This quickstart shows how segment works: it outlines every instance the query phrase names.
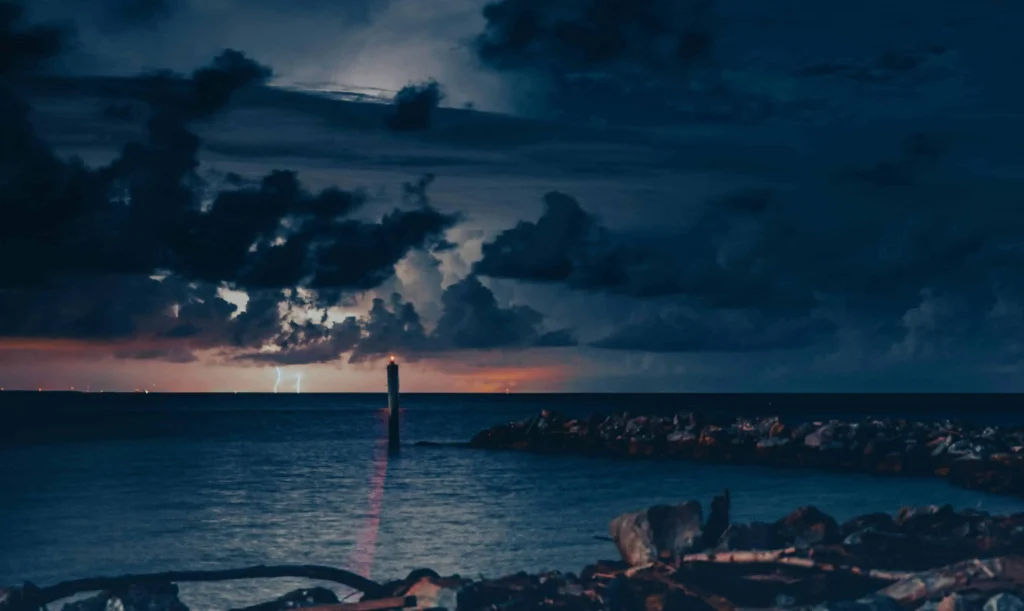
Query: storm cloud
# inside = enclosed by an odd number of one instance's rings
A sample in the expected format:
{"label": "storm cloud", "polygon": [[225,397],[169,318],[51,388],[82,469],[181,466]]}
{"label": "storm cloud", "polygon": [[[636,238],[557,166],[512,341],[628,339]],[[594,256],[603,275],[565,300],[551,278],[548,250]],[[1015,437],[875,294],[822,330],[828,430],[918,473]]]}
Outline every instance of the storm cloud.
{"label": "storm cloud", "polygon": [[[372,289],[394,274],[394,267],[412,248],[428,245],[458,220],[430,208],[423,184],[416,209],[395,210],[374,221],[347,218],[365,202],[364,194],[330,187],[314,194],[304,189],[293,171],[273,171],[255,186],[215,190],[197,172],[201,140],[189,126],[226,108],[234,91],[265,81],[272,71],[235,50],[227,50],[188,78],[159,73],[139,80],[150,106],[144,140],[129,143],[111,164],[93,170],[78,160],[63,161],[36,136],[25,103],[5,89],[0,207],[6,221],[0,229],[0,258],[21,263],[4,267],[0,277],[0,311],[6,315],[1,334],[10,337],[60,337],[108,341],[165,341],[195,349],[256,348],[271,342],[304,361],[316,360],[318,354],[352,348],[350,327],[284,323],[277,310],[292,301],[284,291],[306,286],[336,300],[340,292]],[[60,51],[62,40],[57,29],[21,26],[16,6],[6,4],[0,47],[7,49],[5,71],[27,71]],[[250,304],[242,314],[216,294],[215,286],[250,290]],[[157,359],[160,348],[132,348],[119,353]],[[167,354],[180,362],[188,350],[174,345]]]}
{"label": "storm cloud", "polygon": [[[427,9],[414,2],[336,4],[222,1],[208,6],[185,0],[106,0],[100,3],[38,1],[29,15],[71,17],[81,28],[77,43],[65,26],[31,25],[5,2],[0,34],[0,258],[18,263],[0,267],[0,347],[75,344],[113,358],[236,366],[256,381],[261,366],[330,364],[332,382],[392,353],[422,362],[421,371],[469,362],[529,364],[553,357],[540,349],[578,347],[557,355],[569,376],[612,389],[608,371],[624,371],[620,389],[637,389],[637,367],[661,388],[685,386],[690,372],[722,366],[727,378],[755,388],[765,372],[802,381],[867,374],[914,381],[947,374],[976,386],[1024,367],[1023,223],[1019,150],[1021,89],[1006,73],[1005,47],[1021,9],[1009,5],[998,11],[951,2],[842,2],[821,8],[803,3],[515,0]],[[180,72],[77,78],[80,71],[132,74],[141,66],[172,66]],[[451,108],[470,98],[521,116]],[[176,43],[184,30],[196,36],[188,49]]]}
{"label": "storm cloud", "polygon": [[[578,343],[570,329],[548,329],[544,315],[527,305],[500,306],[492,292],[473,275],[447,287],[442,296],[442,315],[433,330],[428,331],[412,303],[405,301],[397,292],[388,299],[375,298],[366,317],[361,319],[349,318],[320,337],[309,331],[317,326],[298,326],[295,342],[278,342],[282,350],[238,357],[282,364],[318,361],[309,359],[311,355],[322,356],[324,361],[337,359],[348,353],[348,363],[361,363],[398,355],[405,360],[415,360],[446,353],[471,350],[513,350],[531,348],[557,348],[574,346]],[[345,331],[339,335],[338,328]]]}
{"label": "storm cloud", "polygon": [[475,49],[481,61],[500,70],[529,69],[549,70],[558,74],[636,67],[657,71],[684,70],[695,62],[709,59],[714,45],[712,3],[708,0],[639,0],[502,0],[486,5],[483,11],[487,29],[475,40]]}
{"label": "storm cloud", "polygon": [[445,97],[440,84],[435,81],[431,80],[421,84],[404,86],[393,98],[394,111],[387,119],[387,126],[392,130],[402,132],[418,131],[426,129],[430,126],[431,116]]}

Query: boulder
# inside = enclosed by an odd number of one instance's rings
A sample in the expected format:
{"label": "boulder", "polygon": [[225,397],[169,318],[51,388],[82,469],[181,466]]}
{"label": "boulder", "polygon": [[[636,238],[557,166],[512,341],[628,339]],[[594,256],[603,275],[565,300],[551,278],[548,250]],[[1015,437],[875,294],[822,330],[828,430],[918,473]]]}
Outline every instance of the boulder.
{"label": "boulder", "polygon": [[456,609],[457,605],[459,589],[447,586],[429,577],[425,577],[414,583],[406,590],[405,596],[416,596],[418,609],[433,609],[437,608]]}
{"label": "boulder", "polygon": [[675,559],[697,548],[702,541],[703,529],[703,518],[701,504],[694,500],[673,506],[659,505],[651,507],[646,511],[658,557],[662,559]]}
{"label": "boulder", "polygon": [[817,544],[826,544],[838,542],[840,537],[840,531],[839,526],[835,519],[812,506],[806,506],[798,509],[776,522],[776,530],[779,536],[783,541],[792,543],[797,546],[806,547]]}
{"label": "boulder", "polygon": [[90,598],[66,604],[62,607],[63,611],[190,611],[178,598],[178,585],[170,583],[150,583],[148,584],[133,584],[123,589],[110,592],[102,592]]}
{"label": "boulder", "polygon": [[1024,611],[1024,601],[1012,594],[1006,593],[1000,593],[988,599],[983,606],[983,611]]}
{"label": "boulder", "polygon": [[756,447],[760,449],[778,447],[788,445],[790,441],[788,438],[776,436],[762,439],[757,442]]}
{"label": "boulder", "polygon": [[819,448],[833,441],[836,424],[831,422],[822,426],[813,432],[807,435],[804,439],[804,444],[809,447],[815,448]]}
{"label": "boulder", "polygon": [[631,566],[639,566],[654,561],[658,556],[646,510],[622,514],[609,522],[609,533],[615,544],[623,560]]}
{"label": "boulder", "polygon": [[766,550],[776,549],[780,544],[775,525],[763,522],[754,522],[747,524],[732,524],[721,536],[716,547],[718,551]]}
{"label": "boulder", "polygon": [[881,595],[870,595],[860,599],[849,601],[838,601],[825,603],[811,607],[812,611],[904,611],[902,607],[892,599]]}
{"label": "boulder", "polygon": [[847,536],[856,532],[862,531],[869,528],[877,532],[894,532],[898,531],[898,527],[892,515],[879,512],[858,516],[842,524],[841,529],[842,534]]}
{"label": "boulder", "polygon": [[690,501],[677,505],[655,505],[646,510],[626,513],[614,518],[609,524],[609,533],[616,545],[623,560],[632,566],[640,566],[661,559],[674,559],[696,548],[702,540],[702,509],[699,502]]}
{"label": "boulder", "polygon": [[706,548],[714,547],[724,533],[729,528],[730,522],[730,494],[727,488],[722,495],[713,497],[711,504],[708,518],[704,526],[703,539],[701,547]]}
{"label": "boulder", "polygon": [[942,599],[936,606],[936,611],[976,611],[979,606],[975,604],[970,598],[959,593],[953,593]]}
{"label": "boulder", "polygon": [[0,611],[23,611],[27,609],[35,610],[28,601],[36,598],[38,589],[34,584],[27,582],[22,586],[0,587]]}

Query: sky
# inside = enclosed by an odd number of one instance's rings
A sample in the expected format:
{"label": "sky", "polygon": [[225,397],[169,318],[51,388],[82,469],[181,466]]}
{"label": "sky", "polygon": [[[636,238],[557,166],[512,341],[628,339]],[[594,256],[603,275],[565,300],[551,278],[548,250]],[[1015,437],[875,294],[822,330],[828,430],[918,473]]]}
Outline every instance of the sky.
{"label": "sky", "polygon": [[1024,22],[1024,5],[997,0],[838,0],[820,5],[796,0],[346,0],[34,0],[26,5],[3,0],[0,14],[0,387],[124,391],[272,391],[332,392],[382,391],[388,355],[402,363],[402,390],[428,392],[1003,392],[1024,390],[1024,212],[1024,90],[1011,49]]}

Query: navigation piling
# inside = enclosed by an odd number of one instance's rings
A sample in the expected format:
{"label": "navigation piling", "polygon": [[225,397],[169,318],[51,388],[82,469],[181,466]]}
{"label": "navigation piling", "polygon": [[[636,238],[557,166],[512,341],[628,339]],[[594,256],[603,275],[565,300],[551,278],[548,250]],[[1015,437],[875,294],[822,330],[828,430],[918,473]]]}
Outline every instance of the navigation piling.
{"label": "navigation piling", "polygon": [[388,401],[389,418],[388,429],[388,445],[389,453],[398,453],[400,445],[399,424],[399,368],[394,356],[391,356],[387,369]]}

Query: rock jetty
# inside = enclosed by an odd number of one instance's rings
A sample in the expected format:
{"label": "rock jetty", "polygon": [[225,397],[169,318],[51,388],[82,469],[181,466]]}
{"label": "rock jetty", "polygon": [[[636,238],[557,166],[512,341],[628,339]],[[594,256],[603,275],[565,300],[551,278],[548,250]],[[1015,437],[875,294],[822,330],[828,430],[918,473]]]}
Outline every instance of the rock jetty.
{"label": "rock jetty", "polygon": [[579,454],[600,456],[688,460],[735,464],[753,464],[780,467],[798,467],[889,475],[935,475],[963,488],[1017,495],[1024,494],[1024,427],[979,427],[950,421],[922,422],[891,418],[842,421],[787,422],[775,416],[754,418],[715,417],[696,413],[680,413],[672,416],[620,414],[571,419],[546,409],[535,417],[490,428],[475,435],[467,446],[480,449]]}
{"label": "rock jetty", "polygon": [[[472,580],[457,576],[443,577],[428,569],[413,571],[407,578],[380,584],[368,581],[360,602],[342,603],[333,591],[320,587],[292,592],[276,600],[235,611],[283,611],[290,608],[317,611],[379,611],[387,609],[442,609],[472,611],[521,611],[547,609],[574,611],[636,611],[771,609],[819,611],[1024,611],[1024,514],[997,516],[974,510],[955,511],[951,506],[905,507],[894,514],[868,514],[841,523],[813,507],[802,507],[773,522],[731,523],[728,491],[711,502],[706,518],[700,502],[689,501],[675,505],[659,505],[617,516],[609,522],[609,534],[622,559],[596,562],[577,574],[552,572]],[[189,611],[178,597],[178,585],[149,575],[134,578],[98,578],[65,583],[117,583],[116,587],[62,607],[63,611]],[[0,590],[0,611],[39,611],[49,589],[28,585]]]}

